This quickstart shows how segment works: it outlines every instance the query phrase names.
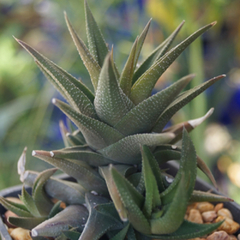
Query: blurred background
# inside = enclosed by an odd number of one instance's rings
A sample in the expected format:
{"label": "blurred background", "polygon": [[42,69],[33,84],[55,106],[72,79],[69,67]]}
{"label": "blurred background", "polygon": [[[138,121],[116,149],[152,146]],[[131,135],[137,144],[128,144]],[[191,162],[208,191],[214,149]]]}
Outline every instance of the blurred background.
{"label": "blurred background", "polygon": [[[143,59],[178,26],[182,20],[187,20],[173,45],[175,45],[203,25],[216,21],[219,23],[190,46],[167,71],[156,86],[155,91],[159,91],[170,83],[189,73],[197,74],[191,85],[194,86],[212,77],[225,73],[228,76],[216,84],[174,116],[173,122],[179,122],[203,116],[211,107],[215,108],[213,115],[203,124],[194,130],[191,134],[199,156],[204,159],[211,168],[219,184],[221,191],[233,198],[240,204],[240,40],[240,0],[205,0],[201,1],[173,0],[110,0],[106,1],[88,0],[89,5],[110,47],[114,43],[115,60],[119,68],[122,68],[135,38],[142,30],[150,18],[154,18],[141,55]],[[27,159],[27,168],[41,171],[48,165],[30,156],[33,149],[51,150],[64,147],[62,141],[59,129],[59,120],[66,118],[50,103],[53,97],[61,98],[58,94],[42,75],[32,59],[17,43],[12,36],[23,40],[75,76],[85,81],[89,77],[76,51],[66,27],[63,16],[63,10],[67,12],[70,19],[80,36],[86,41],[84,17],[83,0],[1,0],[0,7],[0,189],[20,183],[17,173],[17,161],[25,146],[28,146]]]}

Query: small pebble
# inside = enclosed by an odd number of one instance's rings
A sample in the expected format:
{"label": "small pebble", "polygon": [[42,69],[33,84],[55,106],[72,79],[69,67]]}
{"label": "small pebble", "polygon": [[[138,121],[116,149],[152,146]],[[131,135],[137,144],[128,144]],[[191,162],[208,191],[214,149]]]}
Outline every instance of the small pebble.
{"label": "small pebble", "polygon": [[218,203],[214,208],[214,209],[217,213],[220,209],[222,209],[224,205],[222,204],[224,203]]}
{"label": "small pebble", "polygon": [[219,231],[215,232],[210,235],[205,239],[207,240],[230,240],[230,238],[228,234],[226,232],[222,231]]}
{"label": "small pebble", "polygon": [[214,210],[214,205],[208,202],[201,202],[197,204],[197,209],[202,213],[203,212],[210,211]]}
{"label": "small pebble", "polygon": [[215,219],[216,219],[218,215],[217,214],[215,211],[207,211],[202,213],[202,217],[204,222],[211,222]]}
{"label": "small pebble", "polygon": [[199,223],[199,224],[203,223],[203,221],[200,211],[196,209],[191,209],[188,217],[188,221],[194,222],[195,223]]}
{"label": "small pebble", "polygon": [[31,236],[30,235],[30,231],[22,228],[16,228],[12,230],[11,229],[10,233],[9,233],[13,240],[32,240]]}
{"label": "small pebble", "polygon": [[231,213],[228,209],[224,208],[223,208],[219,210],[218,210],[217,214],[219,215],[217,216],[222,216],[228,218],[233,219],[233,217]]}
{"label": "small pebble", "polygon": [[215,221],[215,222],[219,222],[225,219],[225,220],[220,226],[218,229],[218,230],[222,230],[231,235],[232,234],[236,233],[239,230],[240,226],[239,224],[231,219],[223,217],[224,216],[218,216],[216,220]]}

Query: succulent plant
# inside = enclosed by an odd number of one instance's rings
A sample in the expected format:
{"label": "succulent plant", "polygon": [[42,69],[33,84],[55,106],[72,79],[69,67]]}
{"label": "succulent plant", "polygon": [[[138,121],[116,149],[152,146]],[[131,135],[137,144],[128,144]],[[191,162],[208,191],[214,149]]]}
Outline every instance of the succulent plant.
{"label": "succulent plant", "polygon": [[[209,87],[225,75],[215,77],[191,89],[181,92],[193,78],[193,74],[184,77],[152,96],[152,91],[159,78],[174,61],[193,41],[215,24],[215,22],[205,26],[197,31],[169,51],[170,46],[184,22],[138,66],[138,59],[150,25],[150,21],[134,42],[123,70],[120,74],[113,58],[113,49],[109,50],[100,30],[85,0],[86,27],[88,40],[88,48],[74,30],[66,14],[65,17],[68,28],[82,60],[89,73],[94,92],[77,79],[22,41],[17,40],[33,57],[36,63],[49,80],[62,95],[68,103],[55,99],[51,101],[75,124],[70,131],[60,121],[60,128],[66,148],[53,151],[33,151],[32,155],[49,163],[72,177],[75,181],[62,180],[52,176],[56,169],[47,170],[41,173],[25,170],[25,149],[19,161],[19,173],[24,184],[32,187],[32,196],[23,188],[20,198],[24,204],[17,204],[3,198],[0,199],[1,204],[17,214],[20,218],[9,218],[10,222],[31,230],[32,236],[41,239],[52,236],[56,239],[68,239],[93,240],[102,238],[111,240],[136,239],[188,239],[202,236],[215,230],[222,223],[206,224],[197,224],[186,221],[184,217],[188,204],[195,201],[230,201],[230,198],[194,190],[194,186],[198,167],[216,184],[210,170],[196,153],[188,133],[213,113],[213,108],[203,117],[178,124],[168,128],[164,128],[175,113]],[[169,176],[161,165],[171,160],[179,161],[180,166],[176,177]],[[66,203],[67,207],[62,212],[58,202],[54,206],[50,199],[57,199]],[[182,139],[182,145],[172,145]]]}

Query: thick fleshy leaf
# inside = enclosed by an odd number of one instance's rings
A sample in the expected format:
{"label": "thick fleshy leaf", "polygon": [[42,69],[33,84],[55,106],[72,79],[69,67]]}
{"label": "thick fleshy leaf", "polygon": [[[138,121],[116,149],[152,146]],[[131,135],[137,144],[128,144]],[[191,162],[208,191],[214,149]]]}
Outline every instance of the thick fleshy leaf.
{"label": "thick fleshy leaf", "polygon": [[76,32],[73,28],[68,18],[66,12],[65,14],[65,20],[67,24],[68,29],[76,46],[77,49],[82,60],[90,75],[93,86],[95,90],[97,89],[98,81],[99,76],[101,68],[98,63],[94,58],[84,43],[78,36]]}
{"label": "thick fleshy leaf", "polygon": [[47,181],[57,170],[58,169],[54,168],[52,169],[48,169],[40,173],[35,180],[32,189],[32,196],[34,200],[34,202],[39,212],[42,216],[48,216],[53,206],[53,204],[49,197],[46,194],[44,190],[44,186]]}
{"label": "thick fleshy leaf", "polygon": [[[142,148],[142,172],[144,177],[145,187],[145,201],[143,211],[148,218],[150,217],[153,210],[161,205],[161,201],[160,196],[158,189],[158,185],[156,179],[152,170],[153,166],[151,166],[152,159],[153,157],[148,147],[144,146]],[[158,176],[161,177],[161,176],[162,175]]]}
{"label": "thick fleshy leaf", "polygon": [[150,226],[148,221],[141,210],[143,205],[144,199],[142,195],[132,186],[130,182],[119,173],[117,171],[114,167],[110,167],[111,175],[112,173],[112,178],[116,186],[118,193],[120,196],[123,204],[127,211],[127,217],[129,221],[135,229],[143,233],[148,234],[150,233]]}
{"label": "thick fleshy leaf", "polygon": [[111,160],[106,158],[100,154],[96,152],[94,152],[90,150],[86,150],[82,149],[84,150],[72,150],[67,151],[61,150],[51,151],[50,154],[58,158],[64,158],[72,160],[78,160],[83,161],[90,165],[95,167],[107,165],[111,163],[115,163]]}
{"label": "thick fleshy leaf", "polygon": [[94,96],[87,87],[78,80],[62,69],[45,57],[25,43],[19,40],[17,40],[32,56],[36,61],[37,64],[43,72],[48,79],[54,86],[63,96],[75,110],[92,117],[96,117],[96,113],[94,109],[93,102]]}
{"label": "thick fleshy leaf", "polygon": [[158,121],[154,127],[153,127],[152,131],[157,132],[162,132],[162,131],[164,127],[174,114],[180,109],[201,93],[204,91],[216,82],[226,76],[224,75],[220,75],[209,80],[191,89],[184,92],[171,104],[167,108],[161,115],[158,120]]}
{"label": "thick fleshy leaf", "polygon": [[[86,142],[82,133],[78,128],[77,130],[73,131],[71,135],[77,139],[81,144],[79,145],[85,145],[86,143]],[[71,122],[70,119],[69,121]]]}
{"label": "thick fleshy leaf", "polygon": [[20,199],[24,204],[27,208],[30,213],[35,217],[41,217],[41,215],[38,210],[34,200],[32,196],[27,192],[24,186],[23,185],[22,191],[22,195],[18,197],[20,198]]}
{"label": "thick fleshy leaf", "polygon": [[93,190],[100,193],[104,194],[108,194],[107,189],[107,188],[104,181],[96,171],[94,170],[89,166],[84,163],[80,162],[81,161],[75,162],[70,160],[52,157],[51,156],[49,152],[41,151],[33,151],[32,155],[45,161],[63,171],[69,175],[75,178],[79,183],[80,184],[89,191]]}
{"label": "thick fleshy leaf", "polygon": [[206,192],[195,190],[194,190],[190,199],[190,202],[232,202],[233,200],[231,198],[220,195],[214,194],[210,192]]}
{"label": "thick fleshy leaf", "polygon": [[169,234],[177,230],[183,222],[185,213],[187,208],[188,202],[189,197],[186,189],[192,179],[191,179],[183,173],[181,175],[181,180],[180,180],[173,198],[171,203],[170,203],[168,208],[163,216],[156,219],[151,219],[150,221],[151,229],[151,233],[154,234]]}
{"label": "thick fleshy leaf", "polygon": [[150,25],[152,19],[150,19],[147,24],[138,38],[138,40],[136,50],[135,56],[134,67],[134,72],[138,61],[142,48],[143,45],[149,29]]}
{"label": "thick fleshy leaf", "polygon": [[33,217],[35,218],[31,217],[9,217],[8,221],[15,226],[20,227],[22,228],[31,230],[32,229],[47,219],[46,217]]}
{"label": "thick fleshy leaf", "polygon": [[157,146],[166,143],[170,142],[174,137],[174,134],[170,133],[158,134],[152,133],[154,134],[137,134],[126,137],[115,143],[103,149],[99,150],[100,153],[104,155],[104,156],[113,160],[121,163],[132,164],[136,164],[141,162],[141,154],[140,147],[141,145],[145,145],[151,147]]}
{"label": "thick fleshy leaf", "polygon": [[215,223],[209,224],[199,224],[191,222],[184,220],[182,224],[174,233],[166,235],[147,235],[152,239],[172,240],[178,239],[180,240],[197,238],[198,237],[202,237],[207,235],[211,233],[219,227],[222,223],[222,222]]}
{"label": "thick fleshy leaf", "polygon": [[[58,199],[66,203],[67,204],[81,204],[85,202],[85,193],[87,190],[77,183],[59,179],[57,178],[51,177],[46,183],[44,187],[46,193],[52,198]],[[32,187],[34,182],[36,178],[39,174],[38,172],[30,171],[26,171],[24,175],[24,179],[23,180],[24,184],[28,185],[28,186]]]}
{"label": "thick fleshy leaf", "polygon": [[82,230],[86,222],[86,220],[88,216],[88,212],[86,208],[84,206],[80,205],[71,205],[67,207],[62,211],[54,216],[54,217],[47,220],[43,222],[37,226],[33,229],[32,229],[31,233],[33,237],[42,236],[55,237],[61,234],[62,231],[65,231],[69,229],[69,227],[77,228],[80,230]]}
{"label": "thick fleshy leaf", "polygon": [[0,204],[5,208],[11,211],[17,215],[21,217],[32,217],[32,215],[28,210],[24,204],[16,203],[4,198],[5,197],[0,196]]}
{"label": "thick fleshy leaf", "polygon": [[194,75],[190,75],[186,76],[181,79],[167,88],[150,97],[136,106],[119,121],[114,127],[119,130],[122,134],[127,135],[145,132],[149,132],[154,125],[161,114],[166,108],[170,104],[188,83],[193,79]]}
{"label": "thick fleshy leaf", "polygon": [[195,150],[192,142],[186,130],[184,128],[183,131],[183,139],[181,157],[180,162],[180,166],[176,176],[175,176],[174,180],[171,184],[165,191],[160,194],[162,202],[165,205],[172,202],[177,191],[179,184],[180,179],[182,178],[182,175],[184,172],[187,183],[185,186],[187,186],[185,190],[184,188],[185,193],[186,191],[187,201],[189,200],[193,190],[194,190],[195,183],[197,172],[197,158]]}
{"label": "thick fleshy leaf", "polygon": [[126,63],[122,71],[120,78],[120,86],[124,93],[128,96],[130,95],[132,84],[132,78],[135,68],[136,55],[136,51],[138,43],[138,36],[133,44],[133,45]]}
{"label": "thick fleshy leaf", "polygon": [[195,32],[186,39],[179,44],[174,48],[167,53],[161,58],[149,69],[138,79],[132,87],[131,91],[130,98],[135,104],[142,102],[142,101],[150,96],[153,89],[156,83],[159,78],[165,71],[174,61],[194,40],[214,25],[215,25],[215,21],[214,23],[209,24]]}
{"label": "thick fleshy leaf", "polygon": [[114,126],[127,112],[135,106],[128,98],[124,93],[120,87],[115,75],[113,67],[113,62],[112,62],[110,53],[106,58],[100,74],[96,95],[94,102],[94,104],[97,114],[102,121],[110,125]]}
{"label": "thick fleshy leaf", "polygon": [[123,135],[113,128],[106,124],[102,122],[92,118],[86,116],[82,114],[77,112],[68,105],[61,101],[54,99],[51,101],[59,108],[75,123],[77,127],[79,127],[86,141],[89,146],[95,149],[100,149],[118,141],[123,138]]}
{"label": "thick fleshy leaf", "polygon": [[106,182],[108,189],[110,195],[116,209],[119,215],[122,220],[123,221],[127,221],[127,212],[123,204],[121,199],[114,181],[113,180],[111,172],[109,167],[99,167],[101,174],[104,178]]}
{"label": "thick fleshy leaf", "polygon": [[123,240],[127,238],[125,238],[128,231],[130,225],[128,223],[123,229],[118,232],[115,236],[110,239],[111,240]]}
{"label": "thick fleshy leaf", "polygon": [[88,40],[88,44],[89,50],[91,54],[98,63],[101,68],[103,64],[105,58],[108,53],[108,50],[107,45],[99,28],[94,18],[88,5],[86,0],[84,1],[85,9],[86,29]]}
{"label": "thick fleshy leaf", "polygon": [[[182,27],[185,21],[183,21],[170,36],[155,49],[154,50],[143,62],[135,72],[133,76],[133,80],[132,84],[134,84],[142,74],[150,68],[154,63],[155,62],[163,56],[166,52]],[[140,36],[139,40],[141,38]],[[149,22],[150,24],[150,21]]]}
{"label": "thick fleshy leaf", "polygon": [[95,240],[99,239],[102,235],[117,224],[116,220],[112,217],[110,215],[106,215],[101,213],[94,208],[98,206],[99,205],[104,204],[109,202],[109,200],[105,198],[88,193],[86,195],[86,202],[89,213],[89,217],[79,240],[83,240],[88,239]]}

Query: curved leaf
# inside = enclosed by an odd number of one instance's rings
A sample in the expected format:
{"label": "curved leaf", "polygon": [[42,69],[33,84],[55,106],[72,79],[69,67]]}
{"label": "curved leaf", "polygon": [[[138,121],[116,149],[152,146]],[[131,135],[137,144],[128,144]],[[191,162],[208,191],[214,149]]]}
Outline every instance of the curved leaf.
{"label": "curved leaf", "polygon": [[42,236],[55,237],[61,234],[62,231],[64,231],[68,230],[70,226],[74,228],[79,228],[77,229],[82,230],[88,216],[88,212],[86,208],[84,206],[80,205],[71,205],[67,207],[64,210],[57,214],[53,217],[43,222],[34,228],[31,232],[33,237]]}
{"label": "curved leaf", "polygon": [[97,172],[90,167],[85,164],[78,161],[77,163],[70,160],[52,157],[51,156],[49,152],[41,151],[33,151],[32,155],[43,160],[44,161],[49,163],[50,164],[55,166],[69,175],[73,177],[85,188],[90,191],[94,190],[95,191],[104,194],[108,194],[106,186],[104,181]]}
{"label": "curved leaf", "polygon": [[106,124],[102,122],[92,118],[86,116],[73,110],[70,106],[61,101],[54,99],[51,101],[59,108],[75,123],[77,127],[79,127],[88,145],[95,149],[100,149],[105,147],[113,143],[118,141],[123,138],[123,135],[113,128]]}
{"label": "curved leaf", "polygon": [[45,57],[32,48],[21,40],[17,40],[32,56],[36,61],[36,62],[39,67],[43,72],[48,79],[54,86],[63,96],[75,110],[79,111],[89,116],[96,117],[96,113],[94,109],[93,102],[94,96],[87,87],[78,80],[62,69]]}
{"label": "curved leaf", "polygon": [[94,104],[97,114],[102,121],[110,125],[114,126],[130,109],[134,107],[134,105],[128,98],[124,93],[120,87],[115,76],[113,66],[113,64],[110,53],[106,58],[103,65],[100,75],[95,99]]}
{"label": "curved leaf", "polygon": [[207,25],[195,32],[167,53],[161,58],[149,69],[138,79],[132,87],[131,91],[130,98],[136,105],[140,103],[142,101],[150,96],[153,89],[156,83],[159,78],[165,71],[174,61],[194,40],[210,28],[215,25],[216,22],[214,22],[208,25]]}
{"label": "curved leaf", "polygon": [[98,63],[91,54],[84,43],[78,36],[72,26],[68,18],[66,12],[65,15],[65,20],[67,24],[68,29],[76,46],[80,56],[82,60],[90,75],[93,86],[95,90],[97,89],[98,81],[99,76],[101,68]]}
{"label": "curved leaf", "polygon": [[161,114],[166,108],[192,79],[195,76],[191,74],[191,75],[186,76],[181,79],[167,88],[150,97],[142,102],[136,106],[125,115],[114,127],[119,130],[122,134],[127,135],[145,132],[149,132],[154,125]]}
{"label": "curved leaf", "polygon": [[141,162],[141,158],[140,147],[141,145],[145,145],[150,147],[154,147],[161,144],[170,142],[174,137],[175,136],[171,133],[157,134],[152,133],[154,134],[137,134],[126,137],[115,143],[103,149],[99,150],[100,153],[104,156],[113,160],[121,163],[132,164],[136,164]]}
{"label": "curved leaf", "polygon": [[86,0],[84,2],[85,9],[86,29],[88,40],[88,42],[89,50],[91,54],[98,63],[101,68],[103,64],[105,58],[108,53],[108,50],[107,45],[99,28],[94,18],[88,5]]}
{"label": "curved leaf", "polygon": [[[168,38],[157,47],[143,62],[135,72],[133,76],[133,79],[132,84],[134,84],[142,74],[144,74],[154,63],[155,62],[163,56],[166,52],[177,35],[181,28],[185,22],[184,20]],[[150,20],[149,23],[150,25]]]}
{"label": "curved leaf", "polygon": [[32,229],[41,223],[46,220],[46,217],[9,217],[8,221],[15,226],[20,227],[22,228],[31,230]]}
{"label": "curved leaf", "polygon": [[193,99],[212,85],[216,82],[224,77],[225,77],[225,75],[222,75],[215,77],[195,87],[182,93],[173,103],[168,106],[166,110],[162,113],[158,120],[156,124],[153,128],[152,131],[157,132],[162,132],[162,130],[167,123],[176,112],[188,103]]}

